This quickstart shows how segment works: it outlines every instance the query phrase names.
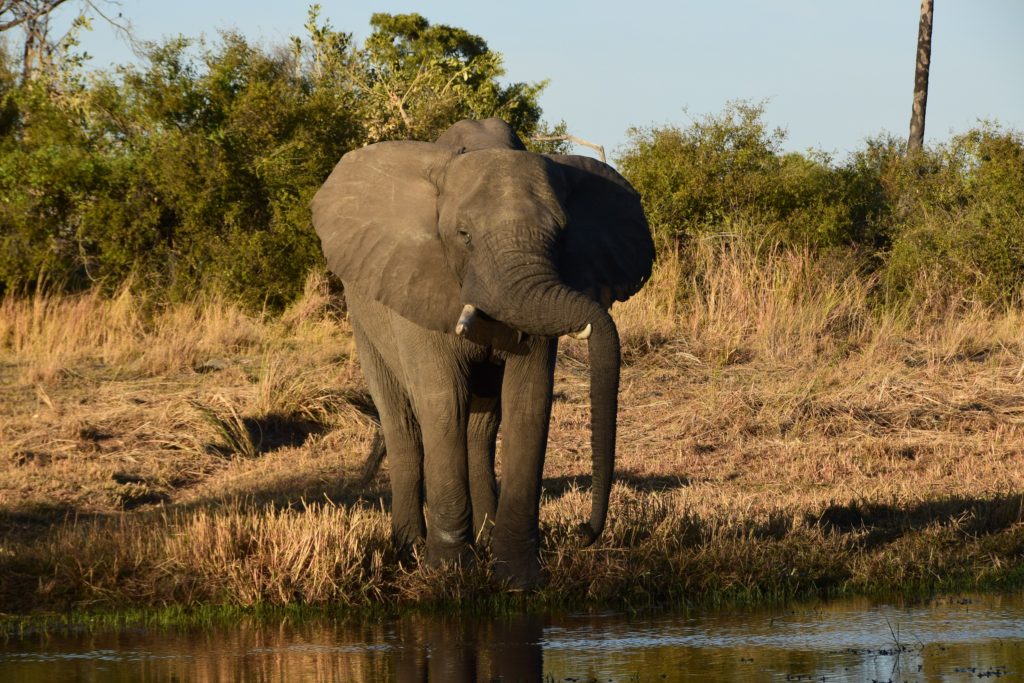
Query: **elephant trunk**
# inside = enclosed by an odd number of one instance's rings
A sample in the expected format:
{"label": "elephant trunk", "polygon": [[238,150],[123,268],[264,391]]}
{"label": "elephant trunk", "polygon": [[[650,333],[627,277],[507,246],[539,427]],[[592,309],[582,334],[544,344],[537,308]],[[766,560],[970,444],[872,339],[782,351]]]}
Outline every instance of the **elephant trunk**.
{"label": "elephant trunk", "polygon": [[[470,270],[463,284],[464,301],[491,316],[528,334],[546,337],[554,337],[570,334],[588,340],[591,381],[592,508],[589,521],[580,525],[579,530],[588,546],[601,534],[605,524],[613,478],[615,455],[618,388],[621,357],[618,334],[614,321],[602,305],[562,283],[549,258],[524,256],[520,251],[518,258],[496,259],[491,263],[505,263],[503,268],[489,270],[489,277],[481,277],[475,270]],[[497,282],[504,283],[501,289],[493,285]],[[500,297],[491,294],[497,291],[502,291]],[[464,315],[460,325],[469,321]]]}
{"label": "elephant trunk", "polygon": [[581,524],[580,528],[589,546],[598,537],[604,528],[613,478],[615,454],[620,356],[619,338],[614,322],[608,312],[598,306],[599,317],[593,323],[593,329],[588,341],[588,350],[591,368],[591,385],[590,389],[591,407],[592,477],[592,508],[589,524]]}

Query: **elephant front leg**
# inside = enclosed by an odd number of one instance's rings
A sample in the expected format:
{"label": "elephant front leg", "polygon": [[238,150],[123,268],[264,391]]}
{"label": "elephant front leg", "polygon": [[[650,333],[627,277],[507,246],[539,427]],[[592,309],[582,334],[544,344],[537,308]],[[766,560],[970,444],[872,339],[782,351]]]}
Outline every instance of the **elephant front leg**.
{"label": "elephant front leg", "polygon": [[374,403],[378,409],[389,461],[392,496],[392,533],[397,546],[405,552],[426,535],[426,527],[423,514],[423,451],[419,430],[408,395],[358,321],[353,320],[353,327],[360,360]]}
{"label": "elephant front leg", "polygon": [[433,566],[445,561],[469,561],[472,557],[470,546],[472,540],[467,447],[467,425],[469,410],[468,370],[463,358],[450,347],[451,342],[439,334],[434,333],[426,338],[399,339],[400,343],[408,343],[409,349],[403,348],[403,362],[413,405],[421,433],[424,459],[423,472],[425,486],[427,537],[427,562]]}
{"label": "elephant front leg", "polygon": [[501,459],[502,465],[502,482],[495,525],[491,537],[496,576],[516,588],[530,590],[543,584],[539,555],[539,511],[542,471],[550,418],[555,354],[557,349],[557,339],[534,338],[529,341],[529,350],[527,354],[509,356],[506,362],[501,401],[502,422],[503,426]]}
{"label": "elephant front leg", "polygon": [[420,419],[423,435],[425,460],[424,469],[426,487],[427,527],[427,563],[434,566],[445,561],[471,561],[470,545],[472,541],[466,430],[467,411],[443,399],[440,404],[446,406],[438,411],[431,411],[432,418]]}

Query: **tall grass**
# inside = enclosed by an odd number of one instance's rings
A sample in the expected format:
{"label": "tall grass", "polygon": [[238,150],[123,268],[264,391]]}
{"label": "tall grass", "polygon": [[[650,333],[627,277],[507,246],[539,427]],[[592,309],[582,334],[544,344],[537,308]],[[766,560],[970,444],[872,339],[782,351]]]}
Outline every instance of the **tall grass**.
{"label": "tall grass", "polygon": [[75,296],[41,290],[29,298],[8,294],[0,302],[0,347],[17,357],[28,381],[51,381],[63,372],[73,372],[84,363],[116,366],[118,371],[134,374],[155,375],[194,366],[213,355],[231,353],[257,346],[264,340],[265,330],[262,319],[220,297],[212,296],[191,302],[173,305],[158,305],[134,293],[129,282],[111,297],[96,289]]}
{"label": "tall grass", "polygon": [[[1020,494],[985,502],[950,500],[935,504],[933,509],[880,525],[865,508],[860,528],[847,529],[830,506],[812,513],[788,501],[782,505],[762,504],[755,519],[734,506],[694,505],[684,493],[644,492],[616,484],[612,522],[599,546],[582,549],[573,536],[583,493],[545,498],[542,514],[545,543],[543,559],[552,581],[535,599],[539,604],[566,605],[586,603],[643,606],[664,602],[779,599],[800,594],[866,592],[946,586],[994,585],[1024,578],[1014,571],[1024,537],[1024,516]],[[389,516],[377,507],[325,503],[293,508],[248,506],[150,513],[99,522],[74,520],[59,527],[44,543],[19,549],[16,562],[5,562],[11,574],[1,582],[8,610],[22,610],[32,606],[225,605],[332,605],[350,608],[474,602],[500,594],[500,587],[489,578],[484,554],[474,564],[427,569],[398,557],[390,540]],[[16,582],[30,572],[40,578],[29,587]],[[871,538],[881,533],[893,536],[891,544]]]}
{"label": "tall grass", "polygon": [[889,301],[877,275],[858,263],[856,253],[840,251],[822,253],[809,249],[794,249],[737,235],[697,237],[685,251],[666,253],[656,265],[651,280],[639,294],[613,310],[626,349],[639,352],[667,343],[684,344],[694,355],[722,365],[755,358],[784,364],[802,359],[816,363],[829,362],[854,352],[865,361],[870,353],[888,361],[919,346],[945,360],[983,348],[1019,354],[1024,346],[1024,313],[1019,308],[938,297],[921,301]]}
{"label": "tall grass", "polygon": [[[1003,585],[1024,580],[1024,473],[1018,463],[1024,433],[1024,316],[1019,309],[937,299],[912,305],[887,301],[884,286],[845,256],[784,249],[739,238],[707,237],[659,260],[650,282],[635,298],[614,308],[624,352],[617,473],[608,530],[596,547],[581,548],[572,531],[588,510],[587,373],[581,343],[567,341],[559,363],[541,513],[549,586],[532,599],[539,604],[627,604],[777,597],[802,592],[842,592],[962,585]],[[280,317],[253,315],[217,297],[165,308],[125,289],[110,298],[97,294],[6,297],[0,304],[0,367],[9,380],[0,404],[0,602],[7,611],[84,606],[331,604],[353,607],[439,603],[491,604],[502,593],[489,574],[486,548],[471,567],[424,568],[416,556],[399,558],[390,544],[386,478],[353,489],[375,428],[354,354],[351,331],[323,276],[312,275],[304,296]]]}
{"label": "tall grass", "polygon": [[40,599],[74,598],[77,602],[112,604],[182,604],[217,603],[247,606],[259,604],[313,604],[364,605],[382,599],[385,586],[398,570],[391,548],[389,524],[381,511],[359,506],[343,507],[325,503],[300,510],[230,506],[216,510],[154,512],[134,518],[124,517],[102,524],[72,520],[34,551],[34,559],[49,570],[49,578],[40,588]]}

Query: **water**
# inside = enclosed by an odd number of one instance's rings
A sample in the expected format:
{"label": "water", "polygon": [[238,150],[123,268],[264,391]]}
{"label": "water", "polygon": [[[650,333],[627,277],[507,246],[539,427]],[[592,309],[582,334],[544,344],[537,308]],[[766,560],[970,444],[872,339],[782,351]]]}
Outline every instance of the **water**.
{"label": "water", "polygon": [[39,683],[45,681],[533,681],[799,681],[939,681],[1024,680],[1024,594],[945,598],[909,605],[875,604],[864,599],[799,605],[786,608],[637,616],[618,613],[513,616],[495,619],[410,616],[398,619],[358,623],[320,619],[266,621],[244,620],[230,628],[126,630],[116,632],[40,634],[0,643],[0,681]]}

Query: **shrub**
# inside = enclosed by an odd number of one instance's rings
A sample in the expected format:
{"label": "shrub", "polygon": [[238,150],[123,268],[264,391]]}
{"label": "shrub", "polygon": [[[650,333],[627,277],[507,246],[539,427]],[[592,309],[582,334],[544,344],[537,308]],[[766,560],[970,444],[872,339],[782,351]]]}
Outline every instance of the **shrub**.
{"label": "shrub", "polygon": [[[264,49],[229,31],[211,45],[181,37],[149,47],[144,64],[84,75],[81,56],[66,54],[56,70],[22,84],[13,56],[0,49],[0,291],[33,287],[42,279],[69,290],[99,285],[111,292],[126,282],[143,283],[174,301],[209,289],[254,306],[280,310],[299,294],[308,271],[323,268],[319,245],[309,222],[308,202],[341,154],[365,144],[392,138],[432,139],[456,119],[502,116],[526,138],[545,129],[537,99],[545,83],[500,83],[502,60],[483,39],[455,26],[433,25],[419,15],[374,14],[371,35],[362,46],[324,22],[313,5],[304,36],[287,45]],[[1024,289],[1024,137],[988,122],[908,158],[904,141],[884,135],[869,140],[841,161],[819,151],[784,153],[785,131],[765,125],[763,104],[732,102],[720,113],[695,119],[688,125],[633,129],[618,166],[640,192],[659,250],[677,252],[693,237],[723,234],[782,249],[855,251],[840,261],[876,269],[888,299],[964,299],[988,303],[1017,301]],[[558,143],[530,143],[536,151],[564,151]]]}
{"label": "shrub", "polygon": [[309,221],[308,202],[338,159],[348,150],[392,136],[431,139],[461,117],[502,115],[527,136],[539,128],[540,109],[536,101],[544,83],[500,85],[501,59],[481,38],[458,28],[431,24],[420,15],[373,15],[373,32],[362,48],[321,20],[315,6],[310,10],[306,39],[293,38],[290,48],[260,48],[236,33],[224,33],[212,47],[180,36],[149,48],[143,65],[98,72],[86,80],[72,65],[57,76],[18,84],[9,55],[0,58],[0,247],[0,290],[32,286],[43,276],[72,290],[97,283],[112,290],[131,278],[177,299],[191,297],[199,290],[217,290],[254,306],[280,309],[299,294],[308,271],[322,266],[319,243]]}
{"label": "shrub", "polygon": [[1018,132],[1004,130],[994,124],[986,123],[926,153],[897,178],[900,184],[896,212],[898,226],[888,260],[887,282],[897,295],[970,299],[986,302],[1010,303],[1019,300],[1024,292],[1024,137]]}
{"label": "shrub", "polygon": [[768,238],[790,244],[840,245],[853,239],[850,212],[842,179],[824,154],[781,154],[786,132],[780,129],[769,130],[762,120],[764,105],[739,102],[730,103],[721,114],[705,116],[684,129],[675,126],[630,130],[630,141],[624,154],[617,160],[624,174],[643,196],[645,209],[659,245],[679,244],[698,234],[736,231],[744,226],[754,226]]}
{"label": "shrub", "polygon": [[866,140],[864,147],[838,163],[822,152],[782,153],[783,130],[769,130],[762,120],[763,105],[732,103],[720,114],[703,117],[684,129],[674,126],[631,131],[631,142],[619,160],[623,173],[640,192],[659,248],[676,251],[694,236],[724,233],[760,244],[777,244],[789,248],[852,248],[859,257],[848,262],[881,270],[886,298],[941,299],[957,298],[986,303],[1014,301],[1024,293],[1024,137],[989,122],[908,158],[904,141],[885,135]]}

